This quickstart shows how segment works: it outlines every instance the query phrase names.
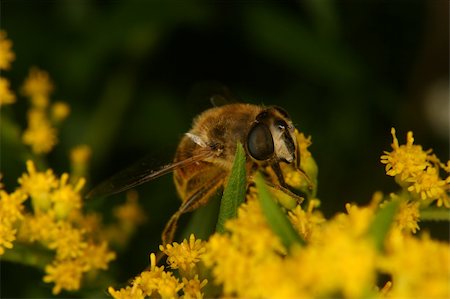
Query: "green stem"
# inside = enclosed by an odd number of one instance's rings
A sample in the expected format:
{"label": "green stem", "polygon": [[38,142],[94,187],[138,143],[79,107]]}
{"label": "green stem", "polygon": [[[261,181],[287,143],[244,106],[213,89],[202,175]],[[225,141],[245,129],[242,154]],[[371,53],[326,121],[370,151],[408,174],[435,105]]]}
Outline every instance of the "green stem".
{"label": "green stem", "polygon": [[450,223],[450,210],[449,210],[445,208],[436,208],[431,207],[431,208],[420,209],[420,219],[424,221],[449,221]]}
{"label": "green stem", "polygon": [[53,255],[47,250],[39,246],[31,245],[27,245],[16,242],[13,248],[5,251],[4,255],[1,256],[1,261],[7,261],[35,267],[39,269],[45,269],[45,266],[49,264],[53,259]]}

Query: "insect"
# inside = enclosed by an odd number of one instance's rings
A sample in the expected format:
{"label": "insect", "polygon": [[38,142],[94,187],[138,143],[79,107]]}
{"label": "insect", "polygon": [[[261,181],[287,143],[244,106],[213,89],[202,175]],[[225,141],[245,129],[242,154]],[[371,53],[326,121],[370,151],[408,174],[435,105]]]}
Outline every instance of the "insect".
{"label": "insect", "polygon": [[162,235],[162,241],[164,245],[172,242],[180,216],[185,213],[190,212],[206,204],[211,196],[225,185],[233,163],[237,143],[239,142],[244,146],[246,157],[246,168],[249,179],[256,170],[270,169],[276,174],[276,179],[267,178],[268,184],[295,197],[300,198],[290,191],[285,181],[279,163],[288,163],[307,177],[305,173],[300,169],[300,154],[295,135],[295,128],[287,112],[282,108],[275,106],[266,107],[250,104],[236,103],[208,109],[195,118],[191,130],[183,136],[177,148],[173,162],[156,170],[150,169],[145,161],[114,176],[91,191],[88,197],[114,194],[134,187],[168,173],[172,171],[177,192],[182,202],[180,207],[172,216],[166,225]]}

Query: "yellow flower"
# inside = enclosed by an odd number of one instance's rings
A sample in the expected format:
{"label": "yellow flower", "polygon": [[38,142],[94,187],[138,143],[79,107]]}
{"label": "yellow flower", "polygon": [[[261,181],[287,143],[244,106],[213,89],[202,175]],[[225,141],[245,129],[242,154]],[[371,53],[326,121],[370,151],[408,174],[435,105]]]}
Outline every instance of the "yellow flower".
{"label": "yellow flower", "polygon": [[422,200],[432,200],[442,198],[444,194],[449,190],[450,176],[445,180],[440,179],[439,174],[437,169],[433,167],[429,167],[414,179],[407,180],[413,184],[408,187],[408,191],[413,192],[419,194]]}
{"label": "yellow flower", "polygon": [[50,265],[46,266],[45,271],[47,274],[43,277],[44,282],[49,283],[53,282],[55,284],[51,292],[55,295],[59,294],[63,290],[78,290],[80,286],[82,275],[85,270],[84,266],[77,260],[65,260],[63,261],[55,261]]}
{"label": "yellow flower", "polygon": [[37,108],[44,108],[48,106],[49,98],[50,93],[54,90],[53,84],[50,79],[48,73],[35,67],[30,69],[29,74],[24,83],[22,90],[25,96],[28,96],[31,100],[32,104]]}
{"label": "yellow flower", "polygon": [[89,162],[91,158],[92,153],[91,148],[87,145],[79,145],[71,149],[70,153],[71,171],[71,177],[73,181],[78,178],[85,177],[89,175]]}
{"label": "yellow flower", "polygon": [[65,172],[61,177],[58,188],[51,193],[51,200],[53,204],[53,208],[56,212],[56,216],[60,219],[64,219],[73,211],[81,208],[81,197],[79,193],[85,183],[85,178],[80,178],[75,186],[68,184],[69,175]]}
{"label": "yellow flower", "polygon": [[126,288],[123,288],[119,290],[115,290],[113,289],[115,288],[111,287],[108,288],[108,292],[113,298],[118,299],[143,299],[146,297],[143,295],[143,291],[140,288],[127,286]]}
{"label": "yellow flower", "polygon": [[[241,205],[238,210],[238,217],[230,221],[226,222],[225,226],[226,230],[230,232],[233,237],[232,240],[236,245],[247,253],[252,254],[263,255],[268,252],[277,252],[283,254],[287,252],[277,235],[276,236],[268,225],[265,217],[262,212],[256,193],[251,192],[247,197],[247,202]],[[254,233],[258,231],[258,235]]]}
{"label": "yellow flower", "polygon": [[28,173],[23,174],[21,178],[18,179],[19,184],[21,185],[21,189],[32,198],[33,207],[38,210],[42,210],[44,211],[50,208],[51,203],[50,196],[50,192],[52,189],[57,187],[58,183],[56,178],[53,173],[51,169],[50,169],[45,172],[37,172],[33,161],[29,160],[26,162]]}
{"label": "yellow flower", "polygon": [[9,88],[10,83],[9,82],[7,79],[0,77],[0,107],[4,105],[15,103],[16,99],[15,95]]}
{"label": "yellow flower", "polygon": [[12,242],[16,239],[16,235],[17,231],[15,228],[16,222],[24,218],[23,213],[24,208],[23,203],[27,197],[24,193],[19,190],[11,194],[9,194],[3,190],[0,190],[0,255],[4,254],[4,247],[9,249],[13,247]]}
{"label": "yellow flower", "polygon": [[196,240],[192,233],[189,238],[189,241],[185,239],[181,244],[175,242],[172,244],[167,244],[165,248],[162,245],[158,248],[168,256],[167,262],[172,269],[179,269],[181,275],[188,277],[192,277],[197,263],[199,262],[201,257],[205,251],[205,246],[204,242],[200,240]]}
{"label": "yellow flower", "polygon": [[32,109],[28,114],[28,120],[29,126],[25,131],[22,136],[23,144],[31,146],[33,152],[37,154],[41,154],[50,152],[57,143],[57,133],[56,129],[52,127],[42,111],[38,109]]}
{"label": "yellow flower", "polygon": [[[143,272],[134,279],[131,287],[115,291],[111,286],[108,290],[111,295],[116,298],[123,298],[129,295],[129,298],[141,298],[140,295],[151,297],[155,297],[157,293],[162,298],[173,298],[178,297],[177,292],[183,288],[183,284],[169,272],[165,272],[163,266],[159,267],[156,266],[156,258],[153,252],[150,256],[150,270]],[[137,291],[138,288],[142,291]]]}
{"label": "yellow flower", "polygon": [[4,254],[5,250],[6,249],[4,248],[9,249],[13,248],[13,243],[12,243],[16,238],[16,234],[17,230],[12,227],[14,226],[6,224],[2,224],[1,226],[0,224],[0,256]]}
{"label": "yellow flower", "polygon": [[423,151],[422,146],[413,144],[414,140],[412,131],[407,133],[407,145],[400,145],[395,134],[395,129],[391,128],[391,133],[393,137],[393,141],[392,145],[393,151],[389,152],[385,151],[385,155],[381,155],[381,162],[386,165],[386,171],[387,175],[399,177],[400,181],[404,181],[421,173],[429,164],[427,161],[428,152]]}
{"label": "yellow flower", "polygon": [[392,152],[386,152],[381,157],[381,162],[386,164],[386,171],[388,175],[395,176],[398,183],[410,192],[418,195],[420,199],[432,201],[436,200],[438,206],[450,207],[450,202],[448,193],[450,189],[450,175],[445,179],[439,178],[439,173],[441,169],[449,173],[450,169],[450,161],[445,164],[441,163],[436,156],[431,154],[431,150],[423,151],[421,146],[417,145],[413,145],[414,139],[411,131],[407,133],[407,145],[399,145],[398,141],[395,134],[395,130],[393,127],[391,131],[393,137]]}
{"label": "yellow flower", "polygon": [[270,297],[261,286],[257,284],[255,278],[258,273],[264,273],[269,264],[279,262],[280,256],[285,254],[286,250],[281,243],[280,239],[273,232],[269,227],[254,193],[250,193],[247,199],[247,203],[243,204],[238,208],[238,217],[225,222],[226,234],[213,234],[206,245],[206,251],[202,258],[206,266],[212,268],[215,283],[223,285],[223,291],[226,296],[235,294],[239,297]]}
{"label": "yellow flower", "polygon": [[328,225],[323,236],[322,242],[311,245],[294,251],[292,258],[286,260],[290,263],[289,268],[294,268],[295,274],[290,274],[296,277],[297,283],[302,285],[305,291],[315,297],[328,297],[342,293],[344,298],[360,298],[364,297],[367,291],[374,285],[376,276],[375,268],[376,256],[376,251],[370,240],[362,238],[356,238],[345,231],[348,227],[341,227],[338,222]]}
{"label": "yellow flower", "polygon": [[72,164],[77,165],[84,165],[88,163],[91,157],[92,153],[91,148],[87,145],[80,145],[73,148],[70,153],[70,159]]}
{"label": "yellow flower", "polygon": [[23,203],[27,198],[26,194],[19,190],[16,191],[10,194],[3,190],[0,190],[0,222],[3,224],[7,223],[10,224],[14,224],[18,220],[23,219],[23,212],[24,208]]}
{"label": "yellow flower", "polygon": [[307,241],[311,241],[315,239],[319,230],[320,225],[326,221],[326,220],[321,212],[314,209],[320,205],[320,201],[317,199],[312,199],[308,201],[308,206],[306,211],[301,208],[301,206],[297,206],[293,211],[289,211],[288,215],[294,227],[301,236]]}
{"label": "yellow flower", "polygon": [[198,275],[195,275],[193,279],[182,278],[183,286],[183,290],[184,294],[183,298],[186,299],[199,299],[203,298],[203,294],[201,290],[207,283],[207,280],[205,279],[201,281],[199,280]]}
{"label": "yellow flower", "polygon": [[7,35],[5,31],[1,30],[0,33],[0,70],[6,70],[10,69],[11,62],[15,59],[15,55],[12,51],[12,44],[11,40],[7,39]]}
{"label": "yellow flower", "polygon": [[127,200],[123,205],[116,207],[113,211],[114,216],[124,225],[134,227],[146,221],[146,217],[138,203],[138,194],[135,190],[131,190],[126,193]]}
{"label": "yellow flower", "polygon": [[56,258],[60,260],[79,257],[84,251],[88,244],[84,240],[84,232],[80,230],[73,227],[70,223],[63,221],[58,221],[56,224],[56,228],[51,238],[48,248],[56,250]]}
{"label": "yellow flower", "polygon": [[67,117],[70,113],[70,107],[67,103],[63,102],[56,102],[52,105],[51,109],[51,113],[52,119],[53,120],[56,122],[60,122],[65,119],[67,118]]}
{"label": "yellow flower", "polygon": [[450,252],[448,243],[443,243],[431,240],[426,233],[420,239],[406,235],[401,242],[393,243],[389,249],[385,257],[380,258],[379,265],[382,271],[392,276],[392,286],[387,295],[392,298],[450,298]]}
{"label": "yellow flower", "polygon": [[400,205],[394,220],[395,227],[401,231],[416,233],[420,229],[418,223],[420,219],[419,207],[419,203],[415,202],[401,201]]}
{"label": "yellow flower", "polygon": [[19,239],[24,240],[29,242],[33,242],[39,240],[40,242],[45,244],[49,242],[53,237],[57,228],[55,221],[55,217],[53,211],[49,211],[44,213],[38,211],[35,215],[31,214],[27,214],[23,221],[19,231]]}
{"label": "yellow flower", "polygon": [[116,258],[116,253],[109,251],[107,242],[103,242],[99,245],[91,243],[87,244],[87,247],[83,251],[79,259],[86,265],[87,270],[96,269],[101,269],[106,270],[108,267],[108,263]]}

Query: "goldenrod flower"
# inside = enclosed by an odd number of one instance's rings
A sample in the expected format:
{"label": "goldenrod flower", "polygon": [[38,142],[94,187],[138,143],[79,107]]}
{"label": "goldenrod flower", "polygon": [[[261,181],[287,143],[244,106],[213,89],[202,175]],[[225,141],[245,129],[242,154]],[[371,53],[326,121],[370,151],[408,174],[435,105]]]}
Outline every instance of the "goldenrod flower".
{"label": "goldenrod flower", "polygon": [[16,238],[17,229],[15,228],[16,222],[23,219],[23,210],[24,208],[23,203],[27,197],[24,193],[19,190],[11,194],[9,194],[3,190],[0,190],[0,255],[4,254],[4,249],[7,248],[9,249],[13,247],[12,243]]}
{"label": "goldenrod flower", "polygon": [[49,265],[44,269],[47,274],[43,277],[44,282],[50,283],[52,282],[55,284],[52,290],[53,294],[57,295],[63,290],[78,290],[80,286],[82,275],[85,270],[85,266],[81,262],[77,260],[66,260],[62,261],[56,261]]}
{"label": "goldenrod flower", "polygon": [[26,162],[28,174],[24,174],[18,180],[22,190],[32,198],[33,206],[36,210],[40,210],[44,211],[49,209],[51,205],[50,191],[58,186],[58,182],[51,169],[50,169],[45,172],[37,172],[33,161],[29,160]]}
{"label": "goldenrod flower", "polygon": [[146,221],[146,217],[138,203],[138,194],[135,190],[131,190],[126,193],[126,198],[127,196],[126,202],[122,205],[117,207],[113,209],[113,214],[119,221],[121,223],[125,226],[132,227],[136,227],[136,226]]}
{"label": "goldenrod flower", "polygon": [[[116,292],[111,286],[108,290],[109,292],[114,298],[123,298],[129,295],[129,298],[141,298],[140,295],[147,297],[154,297],[158,294],[162,298],[173,298],[178,297],[177,292],[182,289],[183,285],[171,272],[165,272],[163,266],[159,267],[156,266],[156,258],[153,252],[150,256],[150,269],[143,272],[135,278],[133,280],[131,288],[129,287]],[[138,288],[142,291],[137,291]]]}
{"label": "goldenrod flower", "polygon": [[392,276],[392,287],[388,293],[388,296],[394,298],[450,298],[450,252],[448,244],[432,240],[427,234],[423,234],[420,239],[407,235],[399,242],[391,243],[386,256],[380,258],[379,263],[379,268]]}
{"label": "goldenrod flower", "polygon": [[1,226],[0,224],[0,255],[4,254],[5,250],[5,249],[9,249],[13,248],[13,243],[12,243],[16,238],[16,234],[17,230],[12,227],[14,226],[6,224],[2,224]]}
{"label": "goldenrod flower", "polygon": [[326,221],[323,215],[320,211],[315,210],[320,204],[320,200],[316,199],[309,200],[307,210],[302,210],[301,206],[297,206],[294,210],[288,212],[289,217],[294,227],[297,231],[306,241],[310,241],[316,239],[317,233],[318,235],[320,225]]}
{"label": "goldenrod flower", "polygon": [[422,200],[430,199],[431,200],[441,198],[449,189],[450,177],[444,180],[440,179],[439,174],[437,169],[433,167],[428,167],[427,169],[415,178],[411,178],[407,181],[412,183],[412,185],[408,187],[408,191],[413,192],[419,194]]}
{"label": "goldenrod flower", "polygon": [[256,276],[265,273],[267,268],[274,263],[280,263],[280,255],[287,253],[280,240],[269,227],[260,207],[258,200],[255,199],[256,194],[250,193],[247,199],[247,203],[242,204],[238,210],[238,214],[237,218],[229,220],[225,224],[228,233],[224,234],[215,234],[211,236],[206,246],[206,251],[202,258],[205,264],[212,269],[215,284],[223,285],[223,290],[225,295],[237,294],[238,297],[271,297],[269,293],[258,284]]}
{"label": "goldenrod flower", "polygon": [[175,242],[172,244],[167,244],[166,247],[160,245],[159,249],[163,252],[168,256],[167,262],[172,269],[179,269],[181,275],[188,277],[192,277],[197,263],[199,262],[201,257],[204,253],[206,249],[204,242],[200,240],[196,240],[193,234],[190,234],[189,241],[185,240],[180,244]]}
{"label": "goldenrod flower", "polygon": [[184,294],[183,298],[186,299],[199,299],[203,298],[203,294],[201,290],[207,283],[207,280],[205,279],[201,281],[199,280],[198,275],[195,275],[193,279],[182,278],[183,286],[183,290]]}
{"label": "goldenrod flower", "polygon": [[9,224],[14,224],[18,220],[23,219],[23,212],[24,208],[23,203],[27,198],[26,194],[19,190],[16,191],[10,194],[3,190],[0,190],[0,220],[2,224],[8,223]]}
{"label": "goldenrod flower", "polygon": [[56,216],[60,219],[64,219],[72,212],[76,209],[80,209],[82,200],[81,199],[80,191],[83,187],[85,183],[85,178],[80,178],[75,186],[68,184],[69,175],[65,172],[61,177],[59,182],[59,186],[51,193],[51,200],[53,204],[53,209],[55,210]]}
{"label": "goldenrod flower", "polygon": [[420,229],[418,223],[420,219],[419,207],[419,203],[414,201],[413,202],[405,201],[401,201],[398,211],[396,215],[394,224],[396,229],[409,233],[416,233]]}
{"label": "goldenrod flower", "polygon": [[88,163],[91,157],[92,153],[92,152],[91,148],[87,145],[83,144],[84,145],[79,145],[73,148],[72,149],[70,153],[70,159],[72,164],[75,165],[84,165]]}
{"label": "goldenrod flower", "polygon": [[53,211],[48,211],[44,213],[39,211],[37,211],[35,215],[31,214],[27,215],[22,222],[19,233],[19,239],[24,240],[30,242],[39,241],[42,243],[47,244],[51,241],[55,234],[57,227],[55,221],[55,216]]}
{"label": "goldenrod flower", "polygon": [[407,145],[400,145],[395,134],[395,129],[391,128],[391,133],[393,137],[392,152],[384,151],[385,155],[381,155],[381,162],[386,165],[386,174],[392,176],[399,176],[400,181],[405,181],[411,177],[415,177],[424,170],[429,164],[427,161],[428,152],[423,151],[422,146],[413,144],[414,140],[412,131],[407,133]]}
{"label": "goldenrod flower", "polygon": [[126,288],[123,288],[119,290],[115,290],[113,289],[115,288],[111,287],[108,288],[108,292],[113,298],[118,299],[144,299],[145,297],[141,288],[127,286]]}
{"label": "goldenrod flower", "polygon": [[29,126],[25,131],[22,136],[23,144],[31,146],[32,151],[37,154],[41,154],[50,152],[56,144],[58,140],[57,137],[57,132],[55,128],[51,126],[50,122],[46,118],[44,112],[38,109],[32,109],[28,114],[28,120]]}
{"label": "goldenrod flower", "polygon": [[16,97],[14,93],[10,90],[9,86],[10,84],[8,80],[4,78],[0,77],[0,107],[4,105],[11,104],[15,102],[16,101]]}
{"label": "goldenrod flower", "polygon": [[393,137],[392,152],[383,152],[386,154],[381,156],[381,162],[386,164],[386,173],[391,176],[395,176],[398,183],[412,193],[417,194],[420,199],[432,201],[436,200],[438,206],[450,207],[450,202],[448,194],[450,187],[450,176],[444,179],[439,178],[439,172],[441,168],[449,174],[450,170],[445,164],[441,163],[437,157],[431,154],[431,150],[424,151],[420,145],[413,145],[414,140],[412,132],[407,133],[407,145],[400,145],[396,137],[394,127],[391,131]]}
{"label": "goldenrod flower", "polygon": [[89,176],[89,162],[91,158],[92,152],[90,146],[83,144],[85,145],[78,145],[71,149],[70,154],[71,177],[73,181],[81,177],[85,177]]}
{"label": "goldenrod flower", "polygon": [[7,35],[5,31],[1,30],[0,31],[0,70],[6,70],[10,69],[11,64],[14,59],[15,59],[15,55],[11,48],[12,48],[12,41],[8,39],[7,40]]}
{"label": "goldenrod flower", "polygon": [[87,246],[88,245],[84,240],[84,232],[78,229],[73,227],[70,223],[63,221],[58,221],[56,224],[56,228],[54,231],[50,241],[48,245],[48,248],[56,250],[56,258],[60,260],[79,257]]}
{"label": "goldenrod flower", "polygon": [[50,79],[48,73],[35,67],[30,69],[29,74],[24,83],[22,87],[22,90],[25,96],[28,96],[31,100],[33,106],[41,109],[47,107],[49,102],[49,94],[54,90],[53,84]]}
{"label": "goldenrod flower", "polygon": [[55,102],[51,107],[51,119],[57,123],[67,118],[67,117],[70,113],[70,107],[67,103],[59,101],[60,102]]}
{"label": "goldenrod flower", "polygon": [[101,269],[106,270],[108,266],[108,263],[116,258],[116,254],[108,249],[108,244],[105,242],[100,243],[102,244],[96,245],[98,244],[88,243],[84,249],[81,254],[80,259],[85,266],[86,264],[87,270],[96,269]]}

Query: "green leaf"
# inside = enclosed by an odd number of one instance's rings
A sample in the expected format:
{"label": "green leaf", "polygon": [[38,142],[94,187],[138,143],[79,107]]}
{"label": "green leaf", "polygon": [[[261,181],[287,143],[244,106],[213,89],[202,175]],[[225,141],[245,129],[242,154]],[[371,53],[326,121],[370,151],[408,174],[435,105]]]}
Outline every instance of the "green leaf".
{"label": "green leaf", "polygon": [[262,176],[258,173],[255,180],[258,192],[260,202],[263,213],[265,216],[271,229],[279,236],[284,246],[289,250],[294,244],[305,245],[306,243],[297,233],[290,222],[285,214],[278,205],[273,199],[268,189]]}
{"label": "green leaf", "polygon": [[246,193],[246,186],[247,182],[245,166],[246,159],[243,147],[239,142],[237,145],[236,152],[231,172],[226,186],[222,197],[218,219],[216,227],[216,231],[221,232],[225,231],[224,225],[227,219],[233,218],[237,216],[237,211],[240,204],[244,201]]}
{"label": "green leaf", "polygon": [[375,216],[371,225],[369,228],[369,235],[373,238],[375,242],[375,246],[376,246],[378,250],[382,251],[383,249],[385,239],[394,220],[397,211],[399,206],[400,200],[394,200],[387,203],[384,207],[379,210]]}

